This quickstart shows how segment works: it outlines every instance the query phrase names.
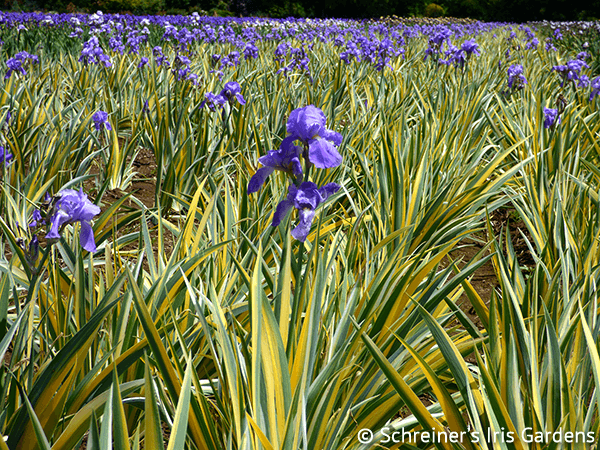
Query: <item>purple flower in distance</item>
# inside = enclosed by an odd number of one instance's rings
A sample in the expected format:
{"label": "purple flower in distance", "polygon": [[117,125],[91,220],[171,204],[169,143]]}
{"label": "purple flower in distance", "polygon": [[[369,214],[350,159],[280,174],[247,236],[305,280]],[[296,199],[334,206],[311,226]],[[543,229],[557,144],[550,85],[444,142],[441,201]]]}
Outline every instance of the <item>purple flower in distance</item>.
{"label": "purple flower in distance", "polygon": [[260,189],[266,180],[266,178],[276,170],[284,172],[294,176],[296,181],[299,182],[302,176],[302,166],[299,158],[302,148],[294,145],[289,141],[283,141],[279,149],[270,151],[258,160],[264,167],[260,168],[251,178],[248,187],[248,194],[252,194]]}
{"label": "purple flower in distance", "polygon": [[558,114],[558,110],[556,109],[543,107],[544,117],[544,128],[550,128],[557,124],[558,123],[560,123],[560,118]]}
{"label": "purple flower in distance", "polygon": [[283,140],[286,144],[293,141],[300,140],[308,151],[308,160],[317,167],[322,169],[335,167],[342,163],[342,157],[336,149],[342,142],[342,136],[338,133],[325,128],[326,117],[322,111],[313,105],[309,105],[303,108],[299,108],[292,111],[287,123],[287,130],[290,135]]}
{"label": "purple flower in distance", "polygon": [[299,210],[299,223],[291,232],[293,237],[298,240],[304,242],[309,234],[312,223],[315,216],[315,211],[317,207],[333,194],[339,190],[340,186],[335,183],[330,183],[320,188],[313,182],[303,182],[300,186],[290,185],[286,199],[280,202],[277,207],[273,219],[272,226],[278,226],[292,208]]}
{"label": "purple flower in distance", "polygon": [[220,93],[219,95],[225,98],[228,102],[232,102],[235,97],[239,104],[244,105],[246,102],[244,98],[241,93],[241,89],[240,85],[236,82],[229,82],[224,85],[224,89]]}
{"label": "purple flower in distance", "polygon": [[96,205],[90,202],[87,196],[82,189],[78,191],[70,189],[64,189],[56,195],[53,207],[51,212],[49,221],[51,226],[49,231],[46,236],[47,239],[59,239],[61,230],[68,224],[76,222],[80,222],[81,226],[80,235],[80,243],[83,248],[90,252],[95,252],[96,248],[93,232],[90,221],[100,213],[100,208]]}
{"label": "purple flower in distance", "polygon": [[99,131],[104,127],[109,131],[113,129],[108,121],[108,114],[102,110],[98,110],[92,117],[96,130]]}

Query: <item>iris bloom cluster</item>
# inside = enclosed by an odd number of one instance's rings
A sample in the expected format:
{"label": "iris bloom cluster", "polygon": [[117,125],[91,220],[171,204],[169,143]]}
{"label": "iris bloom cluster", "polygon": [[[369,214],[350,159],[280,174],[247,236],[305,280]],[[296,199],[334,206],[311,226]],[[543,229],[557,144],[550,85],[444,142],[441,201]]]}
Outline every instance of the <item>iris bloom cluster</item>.
{"label": "iris bloom cluster", "polygon": [[108,113],[105,112],[101,110],[98,110],[92,117],[92,118],[94,122],[94,126],[97,131],[101,131],[104,127],[108,131],[112,130],[112,127],[108,120]]}
{"label": "iris bloom cluster", "polygon": [[544,115],[544,128],[548,129],[553,127],[561,122],[559,113],[557,109],[544,107],[543,109]]}
{"label": "iris bloom cluster", "polygon": [[100,213],[100,208],[96,205],[90,202],[87,196],[82,189],[78,191],[70,189],[64,189],[55,197],[49,220],[50,225],[50,229],[46,236],[47,239],[59,239],[61,230],[68,224],[79,222],[81,226],[80,235],[80,244],[86,251],[93,252],[97,251],[93,232],[90,221]]}
{"label": "iris bloom cluster", "polygon": [[509,89],[516,90],[522,89],[527,82],[527,81],[523,73],[523,69],[522,65],[518,64],[512,64],[508,69],[508,85]]}
{"label": "iris bloom cluster", "polygon": [[234,100],[241,105],[245,105],[246,101],[241,93],[241,88],[238,82],[229,82],[225,83],[224,87],[218,95],[208,91],[205,95],[205,100],[200,103],[200,109],[206,105],[211,111],[215,111],[218,108],[222,108],[227,103],[233,104]]}
{"label": "iris bloom cluster", "polygon": [[575,84],[575,81],[579,81],[579,87],[585,87],[589,84],[589,80],[587,76],[581,74],[582,68],[589,68],[589,66],[584,60],[580,59],[575,59],[570,61],[565,65],[559,65],[552,67],[552,71],[555,71],[561,75],[562,80],[560,86],[563,87],[566,81],[571,81]]}
{"label": "iris bloom cluster", "polygon": [[307,170],[313,165],[317,168],[323,169],[336,167],[342,163],[342,157],[336,148],[342,143],[342,135],[326,128],[326,117],[322,111],[313,105],[309,105],[292,111],[287,123],[287,130],[290,135],[283,140],[279,149],[269,151],[267,155],[260,157],[259,161],[264,167],[257,170],[250,180],[248,187],[248,195],[257,192],[265,182],[268,176],[276,170],[288,174],[291,178],[293,183],[288,188],[288,195],[277,205],[271,226],[278,226],[292,209],[297,209],[299,214],[299,223],[291,232],[293,237],[298,240],[304,242],[308,235],[318,206],[339,190],[340,186],[335,183],[329,183],[321,187],[307,180],[307,174],[303,173],[301,158],[305,161],[305,166]]}
{"label": "iris bloom cluster", "polygon": [[[80,232],[80,244],[82,248],[90,252],[96,252],[96,245],[91,222],[94,217],[100,213],[100,208],[89,200],[87,196],[82,189],[78,191],[71,189],[64,189],[52,198],[46,193],[45,200],[44,215],[40,209],[35,209],[28,227],[33,228],[49,224],[50,228],[46,234],[46,238],[50,244],[61,238],[61,234],[66,225],[79,222],[81,227]],[[35,250],[33,253],[37,254],[37,236],[35,233],[30,245],[30,250]]]}
{"label": "iris bloom cluster", "polygon": [[105,54],[100,44],[97,36],[92,36],[89,40],[85,42],[79,60],[80,62],[84,62],[86,64],[97,64],[101,61],[105,67],[111,67],[112,63],[109,56]]}
{"label": "iris bloom cluster", "polygon": [[480,54],[478,49],[479,45],[473,40],[467,40],[458,48],[451,44],[450,47],[446,52],[447,59],[445,60],[441,59],[437,62],[440,64],[449,65],[453,64],[457,67],[463,68],[469,59],[474,55],[478,55]]}
{"label": "iris bloom cluster", "polygon": [[11,77],[12,72],[17,72],[22,75],[26,75],[26,67],[31,63],[36,65],[39,61],[38,56],[32,55],[25,51],[21,51],[14,56],[6,61],[6,64],[9,70],[7,72],[5,76],[5,80]]}

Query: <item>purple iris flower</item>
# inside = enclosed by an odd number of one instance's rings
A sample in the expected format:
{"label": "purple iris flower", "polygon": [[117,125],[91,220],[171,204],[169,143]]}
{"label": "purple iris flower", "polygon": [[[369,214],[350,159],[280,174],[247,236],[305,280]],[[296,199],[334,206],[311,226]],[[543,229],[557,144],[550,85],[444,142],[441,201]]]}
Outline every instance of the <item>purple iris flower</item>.
{"label": "purple iris flower", "polygon": [[536,38],[534,38],[526,44],[525,48],[528,49],[533,49],[537,48],[539,44],[539,40]]}
{"label": "purple iris flower", "polygon": [[276,170],[284,172],[294,176],[298,183],[302,177],[302,166],[299,158],[302,148],[294,145],[289,141],[283,141],[279,149],[269,151],[266,155],[259,158],[259,162],[265,167],[260,168],[252,177],[248,186],[248,195],[257,192],[262,186],[268,176]]}
{"label": "purple iris flower", "polygon": [[586,75],[580,75],[579,78],[577,85],[577,87],[585,88],[589,86],[590,85],[590,81],[588,76]]}
{"label": "purple iris flower", "polygon": [[583,51],[579,53],[578,52],[577,57],[576,55],[577,59],[584,60],[590,57],[589,53]]}
{"label": "purple iris flower", "polygon": [[205,100],[200,103],[199,108],[203,108],[205,105],[208,106],[211,111],[215,111],[216,108],[222,108],[227,101],[225,97],[221,95],[216,95],[211,92],[205,92]]}
{"label": "purple iris flower", "polygon": [[8,167],[10,163],[13,158],[13,155],[6,150],[3,146],[0,146],[0,163],[3,162],[5,167]]}
{"label": "purple iris flower", "polygon": [[79,60],[80,62],[84,62],[86,64],[96,64],[102,62],[105,67],[111,67],[112,63],[109,56],[106,55],[101,47],[97,36],[92,36],[89,40],[85,42]]}
{"label": "purple iris flower", "polygon": [[317,167],[322,169],[335,167],[342,163],[342,157],[336,149],[342,142],[342,136],[338,133],[325,128],[326,117],[322,111],[313,105],[309,105],[305,107],[296,109],[292,111],[287,123],[287,130],[290,135],[283,140],[282,146],[294,141],[299,140],[303,143],[304,147],[308,149],[308,160]]}
{"label": "purple iris flower", "polygon": [[7,60],[6,64],[9,69],[5,75],[5,79],[11,78],[10,77],[12,73],[13,72],[17,72],[22,74],[23,75],[27,74],[25,70],[22,66],[22,62],[19,60],[15,58],[11,58]]}
{"label": "purple iris flower", "polygon": [[339,190],[340,186],[335,183],[330,183],[320,188],[313,182],[304,182],[299,186],[289,185],[287,198],[280,202],[277,207],[273,219],[272,226],[278,226],[292,208],[296,208],[299,212],[299,223],[291,232],[292,236],[299,241],[304,242],[309,234],[311,225],[315,215],[315,211],[317,207],[333,194]]}
{"label": "purple iris flower", "polygon": [[550,128],[557,124],[558,123],[560,123],[560,118],[557,109],[543,107],[544,117],[544,128]]}
{"label": "purple iris flower", "polygon": [[508,69],[508,88],[521,89],[526,83],[527,85],[527,81],[523,73],[523,69],[522,65],[516,64],[512,64]]}
{"label": "purple iris flower", "polygon": [[245,48],[243,53],[246,60],[251,59],[249,58],[257,59],[259,55],[259,51],[257,47],[252,43],[248,43]]}
{"label": "purple iris flower", "polygon": [[231,103],[234,97],[238,102],[240,104],[244,106],[246,102],[244,98],[241,93],[241,89],[240,85],[236,82],[229,82],[224,85],[224,89],[220,93],[219,95],[225,98],[229,102]]}
{"label": "purple iris flower", "polygon": [[589,65],[584,61],[580,59],[570,60],[566,65],[559,65],[552,67],[552,71],[558,72],[562,77],[561,86],[563,86],[565,81],[574,81],[580,80],[580,73],[583,68],[589,68]]}
{"label": "purple iris flower", "polygon": [[479,55],[478,44],[473,40],[467,40],[461,45],[461,49],[466,53],[468,58],[471,54]]}
{"label": "purple iris flower", "polygon": [[99,131],[101,130],[103,126],[109,131],[113,129],[108,121],[108,114],[102,110],[98,110],[92,117],[92,118],[94,122],[94,126],[98,132]]}
{"label": "purple iris flower", "polygon": [[23,75],[27,75],[26,74],[25,66],[26,68],[30,63],[35,64],[39,63],[39,58],[25,51],[18,52],[13,58],[9,58],[6,62],[6,64],[9,69],[5,75],[5,79],[9,79],[13,71],[15,71]]}
{"label": "purple iris flower", "polygon": [[567,64],[568,69],[573,72],[574,72],[578,75],[583,68],[589,68],[589,65],[584,61],[581,59],[576,59],[569,61]]}
{"label": "purple iris flower", "polygon": [[96,251],[96,245],[90,221],[102,211],[98,206],[90,202],[87,196],[82,189],[78,191],[70,189],[65,189],[57,194],[53,208],[49,220],[51,227],[46,236],[47,239],[59,239],[61,230],[65,225],[76,222],[80,222],[81,226],[80,235],[80,243],[83,248],[90,252]]}

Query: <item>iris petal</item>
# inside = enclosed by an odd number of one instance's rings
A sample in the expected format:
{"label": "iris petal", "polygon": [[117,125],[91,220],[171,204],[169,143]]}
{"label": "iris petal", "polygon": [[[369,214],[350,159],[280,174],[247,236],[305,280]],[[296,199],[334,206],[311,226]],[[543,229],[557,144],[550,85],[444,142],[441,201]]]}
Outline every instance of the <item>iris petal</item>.
{"label": "iris petal", "polygon": [[263,167],[258,170],[252,177],[249,183],[247,193],[251,194],[258,191],[262,186],[266,180],[267,177],[274,171],[274,167]]}
{"label": "iris petal", "polygon": [[293,202],[287,199],[282,201],[278,204],[273,217],[272,226],[278,226],[288,213],[293,207]]}
{"label": "iris petal", "polygon": [[94,237],[93,230],[89,222],[83,221],[81,222],[80,237],[80,243],[83,249],[87,250],[89,252],[96,252],[96,245]]}

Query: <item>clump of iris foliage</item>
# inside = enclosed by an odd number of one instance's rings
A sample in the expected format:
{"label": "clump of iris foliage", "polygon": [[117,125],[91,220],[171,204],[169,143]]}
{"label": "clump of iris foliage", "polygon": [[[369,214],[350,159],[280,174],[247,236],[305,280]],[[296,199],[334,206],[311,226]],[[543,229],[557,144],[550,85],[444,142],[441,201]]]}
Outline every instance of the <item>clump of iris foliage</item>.
{"label": "clump of iris foliage", "polygon": [[[600,85],[598,24],[413,23],[205,18],[197,15],[150,17],[97,14],[90,15],[0,14],[0,434],[0,449],[72,449],[81,447],[107,449],[345,449],[392,448],[391,432],[440,431],[477,434],[543,432],[599,433],[600,375],[599,336],[600,228]],[[474,288],[473,279],[484,264],[493,267],[490,298]],[[528,231],[518,237],[493,222],[499,208]],[[516,238],[525,239],[532,263],[523,267],[512,244]],[[454,448],[452,443],[415,442],[419,448]],[[463,440],[465,449],[489,448],[485,441]],[[466,245],[480,249],[472,258],[459,260]],[[501,448],[520,449],[530,445],[517,438]],[[557,443],[542,441],[535,448],[553,448]],[[152,173],[141,172],[150,154]],[[370,444],[365,442],[364,428],[374,433]]]}

